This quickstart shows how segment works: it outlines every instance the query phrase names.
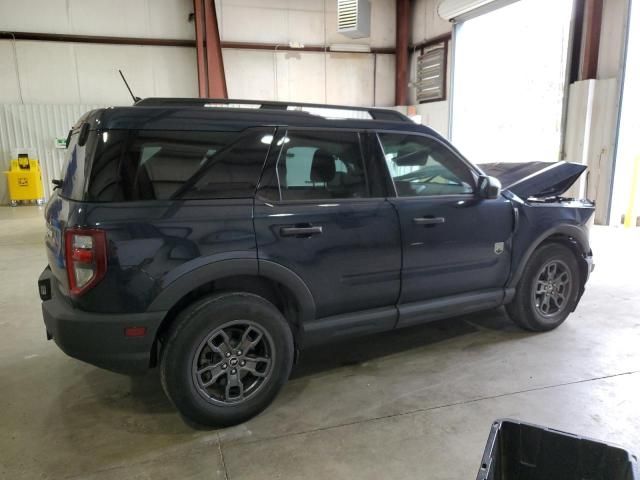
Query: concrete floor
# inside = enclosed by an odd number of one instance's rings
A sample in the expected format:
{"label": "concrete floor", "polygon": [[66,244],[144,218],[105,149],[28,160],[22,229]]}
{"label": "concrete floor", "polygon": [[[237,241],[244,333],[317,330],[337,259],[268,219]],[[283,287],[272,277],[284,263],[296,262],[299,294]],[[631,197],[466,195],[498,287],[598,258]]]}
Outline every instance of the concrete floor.
{"label": "concrete floor", "polygon": [[46,342],[35,282],[45,263],[42,213],[37,207],[0,208],[0,473],[1,479],[267,479],[271,478],[420,479],[474,480],[492,419],[512,417],[610,441],[640,452],[640,260],[640,232],[594,227],[592,237],[597,266],[578,310],[558,330],[544,334],[528,334],[512,326],[501,309],[304,352],[291,380],[270,409],[242,426],[216,431],[196,431],[183,422],[164,396],[155,371],[137,379],[110,373],[68,358],[51,342]]}

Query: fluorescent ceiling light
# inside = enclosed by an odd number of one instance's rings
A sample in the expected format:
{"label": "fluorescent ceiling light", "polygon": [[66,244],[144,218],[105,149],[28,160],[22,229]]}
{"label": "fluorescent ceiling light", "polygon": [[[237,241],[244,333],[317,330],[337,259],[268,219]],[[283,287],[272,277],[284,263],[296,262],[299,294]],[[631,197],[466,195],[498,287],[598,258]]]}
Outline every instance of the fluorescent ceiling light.
{"label": "fluorescent ceiling light", "polygon": [[369,45],[355,44],[334,44],[329,46],[329,50],[335,52],[355,52],[370,53],[371,49]]}

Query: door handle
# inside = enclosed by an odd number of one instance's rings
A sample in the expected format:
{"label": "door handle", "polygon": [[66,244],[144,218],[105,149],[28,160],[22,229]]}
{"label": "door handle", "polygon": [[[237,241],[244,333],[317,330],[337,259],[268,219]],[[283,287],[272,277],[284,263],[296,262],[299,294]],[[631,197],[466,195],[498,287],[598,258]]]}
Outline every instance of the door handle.
{"label": "door handle", "polygon": [[413,222],[418,225],[433,225],[442,224],[446,221],[445,217],[417,217],[413,219]]}
{"label": "door handle", "polygon": [[310,225],[306,226],[280,227],[280,236],[298,236],[302,237],[322,234],[323,231],[322,226],[314,226]]}

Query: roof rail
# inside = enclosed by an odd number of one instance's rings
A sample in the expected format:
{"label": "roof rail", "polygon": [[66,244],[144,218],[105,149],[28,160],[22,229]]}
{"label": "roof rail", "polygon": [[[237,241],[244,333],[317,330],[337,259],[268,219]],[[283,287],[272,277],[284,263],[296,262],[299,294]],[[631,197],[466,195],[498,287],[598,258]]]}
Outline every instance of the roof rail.
{"label": "roof rail", "polygon": [[[376,120],[411,122],[409,118],[401,113],[391,109],[321,104],[275,101],[237,99],[199,98],[155,98],[151,97],[137,101],[134,106],[171,107],[213,107],[232,106],[241,108],[246,105],[249,108],[288,111],[306,111],[312,114],[323,115],[319,112],[323,110],[327,111],[360,112],[368,113],[370,118]],[[315,108],[318,112],[312,112]]]}

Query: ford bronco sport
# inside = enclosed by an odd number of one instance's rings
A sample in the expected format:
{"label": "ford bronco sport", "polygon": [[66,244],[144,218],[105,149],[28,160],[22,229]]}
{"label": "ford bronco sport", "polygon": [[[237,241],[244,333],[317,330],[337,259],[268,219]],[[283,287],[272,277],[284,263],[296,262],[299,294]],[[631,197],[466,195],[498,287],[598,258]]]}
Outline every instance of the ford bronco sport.
{"label": "ford bronco sport", "polygon": [[392,110],[254,101],[185,99],[144,99],[129,107],[97,109],[84,115],[70,131],[67,159],[46,210],[48,265],[38,280],[47,335],[68,355],[114,371],[131,372],[160,366],[163,390],[186,418],[201,424],[219,426],[240,423],[267,407],[288,378],[298,350],[311,344],[394,329],[504,305],[513,321],[527,330],[544,331],[558,327],[577,306],[593,264],[586,225],[594,210],[593,203],[561,197],[585,168],[568,162],[473,165],[439,134]]}

